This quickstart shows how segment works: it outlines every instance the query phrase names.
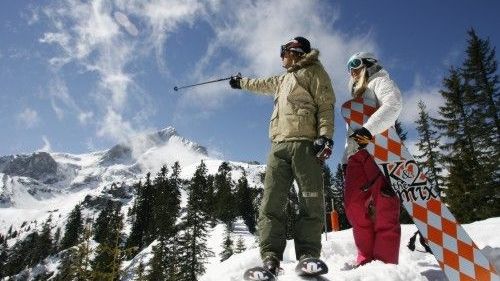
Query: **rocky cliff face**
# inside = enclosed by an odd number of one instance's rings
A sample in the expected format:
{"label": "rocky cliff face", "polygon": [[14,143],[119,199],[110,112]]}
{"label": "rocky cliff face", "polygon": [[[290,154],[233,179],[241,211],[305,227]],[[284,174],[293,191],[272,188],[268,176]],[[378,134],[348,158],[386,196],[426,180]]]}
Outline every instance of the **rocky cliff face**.
{"label": "rocky cliff face", "polygon": [[48,184],[56,178],[58,165],[49,153],[45,152],[38,152],[30,155],[7,156],[0,159],[0,172],[10,176],[28,177]]}

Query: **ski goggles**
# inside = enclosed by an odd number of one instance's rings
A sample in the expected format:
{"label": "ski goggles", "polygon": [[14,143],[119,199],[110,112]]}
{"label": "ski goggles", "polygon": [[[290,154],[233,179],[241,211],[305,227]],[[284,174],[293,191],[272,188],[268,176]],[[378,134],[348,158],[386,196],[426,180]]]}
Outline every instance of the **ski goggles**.
{"label": "ski goggles", "polygon": [[284,45],[281,45],[280,50],[280,57],[283,59],[286,52],[289,51],[294,51],[300,53],[305,53],[301,46],[298,42],[293,40]]}
{"label": "ski goggles", "polygon": [[281,59],[283,59],[286,51],[287,51],[287,45],[281,45],[280,50],[280,55]]}
{"label": "ski goggles", "polygon": [[349,72],[354,69],[358,69],[362,67],[363,65],[363,60],[359,58],[354,58],[350,60],[349,61],[347,65],[348,71]]}

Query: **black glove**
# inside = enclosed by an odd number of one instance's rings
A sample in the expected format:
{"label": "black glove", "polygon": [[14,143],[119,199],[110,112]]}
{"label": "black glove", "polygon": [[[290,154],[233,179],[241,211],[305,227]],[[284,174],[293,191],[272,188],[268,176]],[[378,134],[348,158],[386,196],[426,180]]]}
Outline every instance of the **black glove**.
{"label": "black glove", "polygon": [[230,80],[229,79],[229,83],[231,87],[231,88],[236,89],[241,89],[241,85],[240,82],[242,78],[243,77],[236,75],[238,76],[232,76]]}
{"label": "black glove", "polygon": [[362,127],[353,131],[355,132],[349,136],[349,137],[354,139],[358,145],[359,147],[357,148],[361,149],[366,147],[367,145],[373,138],[372,134],[366,129],[366,128]]}
{"label": "black glove", "polygon": [[321,136],[315,140],[313,144],[313,150],[316,155],[316,156],[322,164],[325,160],[329,158],[332,152],[334,142],[333,141],[333,140],[328,138],[324,136]]}

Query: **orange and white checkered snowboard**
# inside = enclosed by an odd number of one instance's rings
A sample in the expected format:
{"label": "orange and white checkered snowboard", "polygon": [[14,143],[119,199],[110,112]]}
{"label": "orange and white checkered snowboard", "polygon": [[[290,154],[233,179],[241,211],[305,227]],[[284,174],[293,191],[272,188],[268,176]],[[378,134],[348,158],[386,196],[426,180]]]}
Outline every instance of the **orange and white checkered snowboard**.
{"label": "orange and white checkered snowboard", "polygon": [[[427,180],[423,172],[418,166],[413,157],[403,145],[395,129],[392,127],[382,133],[374,136],[374,140],[365,148],[374,158],[382,172],[390,179],[392,187],[399,196],[403,205],[412,218],[419,231],[427,240],[432,251],[444,273],[450,281],[463,281],[467,280],[484,281],[500,281],[499,277],[496,273],[494,268],[441,200],[439,196]],[[377,103],[372,99],[356,98],[343,104],[341,110],[343,117],[352,129],[360,128],[377,109]]]}

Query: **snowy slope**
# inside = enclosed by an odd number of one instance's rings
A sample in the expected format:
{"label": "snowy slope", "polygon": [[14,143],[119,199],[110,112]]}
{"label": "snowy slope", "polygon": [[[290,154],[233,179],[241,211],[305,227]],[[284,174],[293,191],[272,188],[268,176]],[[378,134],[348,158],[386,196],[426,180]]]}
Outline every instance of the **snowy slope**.
{"label": "snowy slope", "polygon": [[[327,234],[326,238],[323,234],[323,242],[322,257],[329,267],[329,273],[325,275],[329,280],[344,281],[408,281],[412,280],[433,281],[443,281],[447,280],[433,256],[426,253],[409,251],[406,246],[410,237],[416,230],[415,225],[402,225],[402,238],[400,250],[400,265],[389,265],[376,261],[354,270],[346,271],[342,270],[345,264],[354,262],[356,252],[351,229]],[[222,263],[216,262],[209,265],[206,274],[198,280],[202,281],[231,281],[242,280],[242,275],[245,269],[255,266],[260,265],[260,259],[257,247],[235,255]],[[496,265],[497,271],[500,267],[500,234],[500,217],[468,224],[463,226],[478,246],[490,259]],[[284,275],[280,276],[279,281],[303,280],[293,274],[296,263],[293,241],[288,241],[284,256],[284,260],[281,265],[284,271]],[[216,228],[212,234],[211,245],[222,245],[223,230]],[[248,235],[246,240],[249,246],[256,246]],[[220,246],[214,246],[213,250],[218,254],[221,250]]]}
{"label": "snowy slope", "polygon": [[[129,187],[144,177],[146,172],[157,173],[162,165],[171,166],[175,161],[179,161],[182,168],[180,178],[190,179],[201,160],[205,161],[209,174],[215,174],[223,160],[211,157],[203,147],[178,135],[172,127],[160,131],[132,138],[125,144],[119,144],[107,150],[78,155],[63,153],[35,153],[31,155],[11,156],[0,157],[0,233],[6,233],[10,226],[19,231],[19,235],[14,239],[8,239],[9,247],[35,229],[40,229],[44,221],[51,215],[54,232],[57,227],[63,228],[68,215],[75,205],[91,198],[110,197],[109,188],[113,182]],[[396,266],[374,262],[356,270],[342,271],[345,263],[352,263],[355,258],[355,249],[351,230],[329,233],[326,240],[324,236],[322,257],[331,269],[327,276],[332,280],[381,280],[388,281],[411,280],[446,280],[437,263],[432,255],[407,250],[406,245],[409,238],[416,229],[413,225],[404,225],[400,255],[400,264]],[[208,260],[206,274],[200,277],[199,281],[220,280],[241,280],[244,269],[261,264],[254,236],[247,232],[240,220],[232,237],[234,242],[242,237],[248,250],[240,254],[236,254],[224,262],[220,262],[224,229],[223,225],[219,225],[212,229],[207,244],[216,255]],[[500,267],[500,235],[496,234],[500,229],[500,217],[465,225],[465,228],[485,254],[491,257],[498,269]],[[256,165],[240,162],[229,162],[232,168],[232,178],[236,182],[245,171],[250,187],[262,187],[260,175],[265,169],[265,165]],[[134,280],[135,269],[140,262],[146,263],[151,257],[152,244],[132,259],[123,263],[124,281]],[[296,263],[293,242],[289,241],[282,266],[285,273],[279,280],[300,280],[292,273]],[[59,260],[57,256],[52,256],[30,273],[42,270],[57,271]],[[122,211],[124,215],[133,202],[133,197],[113,198],[122,201],[124,205]],[[98,209],[90,207],[83,210],[86,217],[96,217]],[[131,226],[127,220],[124,231],[127,234]],[[187,198],[183,195],[183,206]]]}

